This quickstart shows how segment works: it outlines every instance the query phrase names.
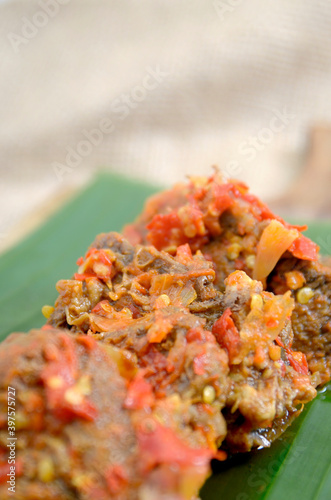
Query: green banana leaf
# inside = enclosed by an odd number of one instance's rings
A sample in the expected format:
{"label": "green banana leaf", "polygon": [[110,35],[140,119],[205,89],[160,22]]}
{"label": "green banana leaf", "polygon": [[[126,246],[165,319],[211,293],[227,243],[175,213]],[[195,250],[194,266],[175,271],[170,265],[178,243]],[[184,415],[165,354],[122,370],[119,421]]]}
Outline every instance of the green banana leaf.
{"label": "green banana leaf", "polygon": [[[40,308],[45,304],[53,304],[57,295],[55,284],[58,279],[71,276],[76,268],[75,261],[83,254],[98,232],[120,231],[124,224],[133,220],[140,211],[147,196],[156,191],[155,187],[104,173],[35,232],[18,245],[0,257],[0,315],[1,319],[0,336],[1,341],[12,331],[27,331],[33,327],[40,327],[44,322]],[[201,491],[201,500],[283,500],[331,500],[331,386],[323,389],[282,437],[269,448],[237,456],[223,463],[213,463],[214,472]],[[331,222],[312,222],[306,234],[316,241],[324,254],[331,254]]]}

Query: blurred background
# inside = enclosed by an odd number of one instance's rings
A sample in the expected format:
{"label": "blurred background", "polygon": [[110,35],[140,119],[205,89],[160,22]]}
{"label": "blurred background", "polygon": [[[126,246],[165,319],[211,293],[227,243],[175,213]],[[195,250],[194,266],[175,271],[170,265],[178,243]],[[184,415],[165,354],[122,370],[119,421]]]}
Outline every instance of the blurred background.
{"label": "blurred background", "polygon": [[281,212],[301,217],[330,219],[331,149],[331,2],[327,0],[183,0],[70,0],[6,1],[0,3],[0,250],[9,245],[50,213],[101,169],[164,186],[183,180],[188,175],[210,175],[212,165],[218,165],[226,176],[239,178],[247,182],[253,191]]}

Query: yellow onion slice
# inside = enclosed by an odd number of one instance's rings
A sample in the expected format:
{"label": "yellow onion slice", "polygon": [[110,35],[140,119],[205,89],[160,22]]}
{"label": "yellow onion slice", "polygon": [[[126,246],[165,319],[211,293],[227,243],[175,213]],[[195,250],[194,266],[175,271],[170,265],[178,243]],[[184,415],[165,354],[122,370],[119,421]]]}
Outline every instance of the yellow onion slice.
{"label": "yellow onion slice", "polygon": [[292,244],[298,237],[300,233],[295,229],[286,228],[282,223],[275,219],[273,219],[264,230],[257,246],[257,253],[253,275],[253,279],[261,281],[267,277],[274,268],[282,255]]}

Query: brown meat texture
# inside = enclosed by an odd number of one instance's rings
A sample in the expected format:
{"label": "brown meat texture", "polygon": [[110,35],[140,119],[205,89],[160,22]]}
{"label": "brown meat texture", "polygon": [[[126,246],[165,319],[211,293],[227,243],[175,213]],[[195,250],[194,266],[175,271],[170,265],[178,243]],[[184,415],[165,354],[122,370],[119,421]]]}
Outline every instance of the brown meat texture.
{"label": "brown meat texture", "polygon": [[302,274],[304,281],[304,286],[309,288],[314,292],[313,296],[308,302],[303,304],[296,300],[296,305],[292,317],[292,323],[295,334],[293,344],[293,348],[306,354],[310,370],[314,373],[320,374],[322,384],[330,379],[331,373],[331,281],[331,268],[325,266],[318,262],[307,262],[291,258],[287,258],[280,261],[275,270],[271,275],[267,287],[275,293],[283,293],[290,289],[295,297],[298,291],[292,289],[293,285],[289,277],[293,276],[293,272]]}
{"label": "brown meat texture", "polygon": [[[290,318],[294,305],[289,293],[277,296],[262,291],[262,283],[250,279],[243,271],[236,271],[227,278],[224,299],[224,305],[231,311],[235,327],[239,333],[237,347],[234,352],[229,351],[230,377],[231,384],[223,414],[227,423],[227,434],[224,447],[233,451],[248,451],[254,448],[267,446],[283,432],[302,409],[300,405],[308,402],[315,397],[316,392],[312,385],[308,371],[304,365],[298,367],[292,359],[298,354],[300,359],[301,353],[296,353],[289,347],[292,343],[293,335]],[[218,335],[218,321],[212,330]]]}
{"label": "brown meat texture", "polygon": [[[90,327],[93,331],[106,326],[107,321],[113,325],[114,321],[136,319],[153,310],[168,305],[162,300],[171,300],[171,305],[188,308],[198,314],[204,315],[205,311],[213,312],[220,305],[221,295],[213,285],[215,274],[212,263],[205,260],[201,254],[193,256],[188,248],[182,246],[175,258],[164,252],[159,252],[154,247],[132,246],[118,233],[100,234],[90,248],[106,252],[111,264],[111,280],[99,279],[96,274],[85,279],[60,280],[56,286],[60,294],[55,305],[55,310],[48,322],[53,327],[69,327],[78,332],[86,332]],[[87,258],[80,268],[83,273],[98,264]],[[85,274],[78,274],[79,279]],[[102,311],[102,304],[107,310]],[[99,325],[94,325],[94,319]]]}
{"label": "brown meat texture", "polygon": [[[126,382],[119,374],[116,366],[101,345],[90,339],[75,337],[67,332],[54,330],[34,330],[27,334],[12,334],[0,346],[1,415],[7,414],[7,387],[15,388],[16,458],[16,489],[14,497],[18,500],[88,499],[96,498],[137,499],[136,489],[141,481],[137,466],[137,441],[129,412],[123,405],[126,395]],[[6,458],[7,420],[1,423],[1,445],[2,458]],[[12,498],[6,484],[1,484],[1,498]],[[114,470],[118,472],[118,486],[112,476]],[[125,479],[121,492],[121,474]],[[62,384],[66,392],[62,393]]]}
{"label": "brown meat texture", "polygon": [[[205,428],[208,421],[208,440],[219,445],[225,437],[224,447],[231,452],[244,451],[267,445],[288,426],[302,404],[311,400],[316,393],[301,354],[290,351],[293,335],[290,318],[295,304],[289,293],[278,296],[263,291],[262,283],[250,279],[243,271],[237,271],[228,277],[224,294],[216,290],[213,283],[215,276],[212,263],[203,258],[199,252],[193,257],[187,245],[179,246],[174,257],[153,247],[131,246],[119,234],[112,233],[98,236],[85,258],[79,261],[79,273],[74,276],[78,279],[60,281],[57,286],[60,294],[48,323],[54,326],[64,326],[78,333],[85,333],[101,342],[133,354],[155,399],[175,396],[186,402],[190,410],[187,419],[192,429]],[[104,255],[94,251],[95,247],[100,252],[109,252],[111,277],[105,274],[102,278],[86,273],[92,269],[97,272]],[[94,289],[105,287],[98,305],[90,299]],[[228,424],[227,431],[223,419],[221,410]],[[125,248],[125,266],[121,253]],[[299,356],[297,365],[293,360],[293,356]],[[90,262],[90,255],[94,255],[94,262]]]}
{"label": "brown meat texture", "polygon": [[[134,244],[153,244],[159,249],[173,253],[178,245],[188,243],[193,251],[200,250],[206,258],[214,263],[216,274],[215,286],[219,290],[224,291],[224,281],[230,273],[236,270],[242,270],[252,277],[255,271],[257,251],[262,234],[271,221],[278,220],[286,229],[291,227],[275,215],[239,181],[225,181],[216,174],[209,178],[193,178],[185,185],[180,184],[169,190],[155,195],[148,200],[142,213],[136,222],[125,227],[123,234]],[[266,280],[267,289],[275,293],[283,293],[290,289],[295,301],[295,309],[293,315],[294,348],[302,351],[306,354],[311,372],[316,373],[316,379],[321,384],[330,380],[331,368],[330,335],[331,273],[330,268],[320,264],[316,249],[308,239],[309,251],[288,251],[279,256],[279,263]],[[310,287],[314,294],[307,303],[303,304],[297,299],[299,289],[289,287],[284,278],[285,272],[299,270],[304,278],[301,287]],[[307,240],[300,236],[304,250]]]}
{"label": "brown meat texture", "polygon": [[[209,421],[201,416],[198,405],[193,406],[190,399],[182,400],[175,391],[167,391],[166,396],[152,392],[152,372],[148,378],[145,370],[139,370],[136,358],[132,353],[95,341],[92,337],[49,328],[45,330],[34,330],[27,334],[13,334],[0,346],[0,367],[2,416],[6,414],[7,398],[7,386],[15,390],[16,444],[16,476],[15,499],[84,500],[100,499],[137,500],[163,499],[192,500],[210,473],[210,461],[216,454],[215,440],[224,438],[225,426],[218,402],[208,412]],[[0,446],[2,470],[6,470],[7,420],[1,422]],[[2,473],[0,489],[1,498],[12,498],[5,483],[6,477]],[[226,353],[221,353],[219,360],[227,370]]]}

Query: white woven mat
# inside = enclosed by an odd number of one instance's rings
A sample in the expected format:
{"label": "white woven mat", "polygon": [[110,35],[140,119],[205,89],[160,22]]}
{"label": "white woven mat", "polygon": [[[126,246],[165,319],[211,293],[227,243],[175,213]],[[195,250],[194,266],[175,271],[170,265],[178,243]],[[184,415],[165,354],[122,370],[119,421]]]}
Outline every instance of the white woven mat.
{"label": "white woven mat", "polygon": [[218,164],[230,174],[248,181],[257,193],[268,199],[281,193],[300,171],[308,127],[316,122],[331,121],[331,2],[326,0],[221,0],[217,1],[111,0],[41,0],[37,1],[2,2],[0,6],[0,239],[5,240],[14,226],[24,215],[41,206],[56,192],[82,183],[97,169],[101,167],[161,184],[169,184],[187,175],[209,173],[211,164]]}

